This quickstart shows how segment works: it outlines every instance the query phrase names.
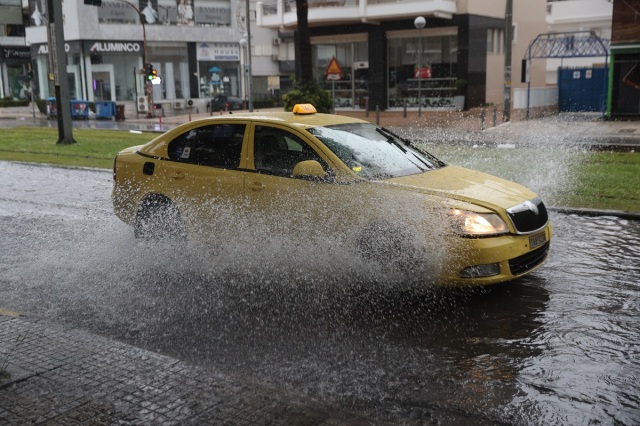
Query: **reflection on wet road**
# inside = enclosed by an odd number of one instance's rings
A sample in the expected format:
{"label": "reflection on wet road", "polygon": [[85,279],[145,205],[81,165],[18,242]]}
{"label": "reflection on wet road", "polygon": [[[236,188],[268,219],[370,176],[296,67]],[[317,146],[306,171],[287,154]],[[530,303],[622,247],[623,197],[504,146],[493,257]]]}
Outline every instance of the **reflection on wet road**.
{"label": "reflection on wet road", "polygon": [[224,242],[218,247],[192,244],[186,247],[154,246],[134,241],[131,229],[114,218],[109,206],[110,173],[23,166],[0,162],[0,177],[4,184],[0,199],[0,307],[20,311],[27,315],[109,336],[203,366],[267,384],[291,392],[302,393],[379,418],[401,421],[488,424],[637,424],[640,417],[640,326],[637,320],[640,302],[640,223],[612,217],[597,218],[552,214],[555,236],[548,264],[527,279],[491,288],[458,291],[399,289],[392,280],[382,277],[346,253],[333,253],[330,242],[311,247],[274,240],[257,250],[247,244]]}

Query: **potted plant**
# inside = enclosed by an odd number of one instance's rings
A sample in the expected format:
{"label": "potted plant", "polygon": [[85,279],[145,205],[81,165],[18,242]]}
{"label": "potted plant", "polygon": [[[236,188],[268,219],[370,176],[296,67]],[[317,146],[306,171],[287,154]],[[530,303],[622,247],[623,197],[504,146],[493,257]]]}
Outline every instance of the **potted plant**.
{"label": "potted plant", "polygon": [[456,95],[454,97],[454,104],[459,112],[460,111],[464,110],[465,104],[465,89],[467,85],[467,81],[463,79],[457,79],[455,82]]}

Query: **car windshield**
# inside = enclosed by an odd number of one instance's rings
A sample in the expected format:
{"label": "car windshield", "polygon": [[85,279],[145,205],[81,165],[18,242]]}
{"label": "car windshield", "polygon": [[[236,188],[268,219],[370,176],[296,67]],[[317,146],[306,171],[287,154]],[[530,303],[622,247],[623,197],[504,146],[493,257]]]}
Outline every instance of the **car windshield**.
{"label": "car windshield", "polygon": [[380,179],[403,176],[420,173],[444,166],[441,161],[429,154],[411,146],[408,141],[387,130],[368,123],[352,123],[312,128],[308,131],[321,141],[352,170],[365,179]]}

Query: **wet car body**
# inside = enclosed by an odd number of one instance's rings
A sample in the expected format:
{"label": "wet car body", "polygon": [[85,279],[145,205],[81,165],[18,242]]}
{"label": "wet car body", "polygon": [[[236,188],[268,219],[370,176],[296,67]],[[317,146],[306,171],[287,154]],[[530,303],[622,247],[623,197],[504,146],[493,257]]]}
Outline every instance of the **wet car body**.
{"label": "wet car body", "polygon": [[551,235],[551,230],[545,205],[537,195],[525,187],[491,175],[445,164],[394,134],[364,121],[338,115],[316,114],[314,108],[298,108],[298,113],[249,113],[209,118],[184,124],[156,138],[147,144],[124,150],[115,158],[113,200],[116,215],[133,226],[137,237],[157,236],[231,238],[249,229],[256,240],[284,233],[307,239],[324,234],[337,236],[362,254],[365,259],[401,268],[410,273],[417,264],[429,264],[429,280],[439,285],[479,285],[500,283],[522,276],[538,268],[547,257]]}

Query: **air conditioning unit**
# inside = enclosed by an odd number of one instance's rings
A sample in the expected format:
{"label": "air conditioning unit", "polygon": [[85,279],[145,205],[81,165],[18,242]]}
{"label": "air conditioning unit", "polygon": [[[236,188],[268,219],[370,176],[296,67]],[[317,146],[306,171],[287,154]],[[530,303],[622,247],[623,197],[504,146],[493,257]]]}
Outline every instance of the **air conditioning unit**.
{"label": "air conditioning unit", "polygon": [[189,108],[195,107],[194,106],[194,101],[192,99],[188,99],[186,102],[186,106]]}
{"label": "air conditioning unit", "polygon": [[148,112],[149,110],[149,106],[148,101],[146,96],[138,96],[137,99],[137,111],[140,112]]}
{"label": "air conditioning unit", "polygon": [[183,109],[184,107],[184,102],[182,101],[174,101],[173,106],[174,109]]}
{"label": "air conditioning unit", "polygon": [[279,61],[279,55],[277,54],[272,54],[272,56],[271,56],[273,61]]}
{"label": "air conditioning unit", "polygon": [[281,44],[282,40],[283,39],[278,38],[274,38],[273,41],[273,45],[277,45],[276,46]]}

